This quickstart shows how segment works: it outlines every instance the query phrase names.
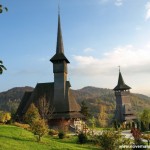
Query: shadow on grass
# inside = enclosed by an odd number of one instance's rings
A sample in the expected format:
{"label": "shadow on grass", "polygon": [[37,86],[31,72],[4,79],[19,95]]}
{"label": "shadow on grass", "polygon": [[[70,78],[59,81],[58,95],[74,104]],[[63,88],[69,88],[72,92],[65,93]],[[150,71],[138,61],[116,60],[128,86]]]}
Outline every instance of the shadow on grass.
{"label": "shadow on grass", "polygon": [[78,137],[76,136],[72,137],[70,137],[62,139],[60,139],[57,137],[52,137],[51,140],[56,141],[59,143],[66,144],[70,144],[77,145],[78,148],[83,148],[88,150],[92,148],[92,150],[98,150],[99,148],[94,144],[90,142],[88,142],[85,144],[79,144],[78,139]]}
{"label": "shadow on grass", "polygon": [[0,135],[0,138],[5,138],[14,140],[18,141],[22,141],[23,142],[25,141],[28,142],[26,141],[35,142],[37,141],[33,139],[26,139],[14,137],[10,137],[5,135]]}

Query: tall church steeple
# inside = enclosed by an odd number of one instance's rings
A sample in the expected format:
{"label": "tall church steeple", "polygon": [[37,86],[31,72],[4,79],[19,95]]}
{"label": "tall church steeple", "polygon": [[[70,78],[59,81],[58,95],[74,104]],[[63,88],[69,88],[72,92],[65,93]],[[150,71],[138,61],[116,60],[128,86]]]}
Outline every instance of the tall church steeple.
{"label": "tall church steeple", "polygon": [[64,49],[62,35],[61,27],[60,14],[58,14],[58,25],[57,36],[57,40],[56,53],[64,53]]}
{"label": "tall church steeple", "polygon": [[63,39],[62,35],[61,26],[60,13],[58,13],[58,24],[57,37],[56,52],[56,54],[49,60],[53,63],[57,61],[66,61],[66,63],[70,63],[66,57],[65,58],[64,52]]}
{"label": "tall church steeple", "polygon": [[[65,58],[64,50],[62,34],[61,27],[60,15],[58,12],[58,23],[57,38],[56,49],[56,53],[50,60],[53,64],[54,82],[54,98],[53,102],[55,107],[55,110],[58,112],[63,112],[68,110],[67,97],[68,97],[67,92],[67,84],[68,86],[67,75],[68,71],[67,68],[67,64],[70,63],[66,57]],[[65,107],[60,107],[60,106],[64,106]]]}

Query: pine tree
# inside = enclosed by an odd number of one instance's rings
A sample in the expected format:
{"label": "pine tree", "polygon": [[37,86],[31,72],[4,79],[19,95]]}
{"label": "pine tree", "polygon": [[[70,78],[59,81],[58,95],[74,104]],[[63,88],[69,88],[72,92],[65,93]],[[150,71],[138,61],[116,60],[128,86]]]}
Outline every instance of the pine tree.
{"label": "pine tree", "polygon": [[88,119],[90,115],[89,112],[89,108],[88,108],[86,103],[84,102],[86,101],[82,101],[81,106],[81,113],[86,117],[84,118]]}

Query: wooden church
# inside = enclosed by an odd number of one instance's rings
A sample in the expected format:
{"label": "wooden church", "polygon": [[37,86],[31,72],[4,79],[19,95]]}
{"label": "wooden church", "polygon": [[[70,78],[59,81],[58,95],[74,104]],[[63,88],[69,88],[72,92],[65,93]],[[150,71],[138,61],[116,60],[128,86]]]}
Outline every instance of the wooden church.
{"label": "wooden church", "polygon": [[119,70],[119,75],[118,82],[117,86],[113,89],[115,91],[116,101],[115,119],[115,120],[121,123],[126,122],[131,122],[136,119],[136,117],[133,112],[131,103],[130,98],[130,89],[132,88],[125,84],[125,83],[123,79],[122,75],[120,71],[120,68]]}
{"label": "wooden church", "polygon": [[50,60],[53,64],[54,82],[46,83],[38,83],[35,88],[32,92],[25,92],[24,96],[23,97],[16,113],[16,116],[21,120],[22,120],[30,105],[33,103],[38,107],[39,101],[42,97],[45,97],[47,104],[53,107],[53,111],[51,119],[49,120],[49,124],[52,126],[58,126],[63,123],[65,126],[69,126],[69,125],[74,123],[75,121],[85,117],[80,113],[80,109],[81,109],[79,105],[72,94],[70,89],[71,85],[69,81],[67,81],[67,75],[68,71],[67,68],[67,64],[71,62],[67,59],[64,53],[64,49],[63,42],[61,27],[60,14],[58,14],[58,25],[57,38],[56,53]]}

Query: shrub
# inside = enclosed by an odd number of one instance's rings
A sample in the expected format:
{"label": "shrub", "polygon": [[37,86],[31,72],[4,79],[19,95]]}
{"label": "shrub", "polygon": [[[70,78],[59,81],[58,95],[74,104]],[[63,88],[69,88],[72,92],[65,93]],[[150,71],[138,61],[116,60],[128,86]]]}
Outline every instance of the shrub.
{"label": "shrub", "polygon": [[11,114],[8,112],[2,112],[1,110],[0,115],[0,122],[3,123],[7,123],[11,118]]}
{"label": "shrub", "polygon": [[16,122],[13,124],[18,127],[20,127],[24,129],[29,130],[30,126],[29,124],[23,124]]}
{"label": "shrub", "polygon": [[82,133],[81,132],[78,136],[78,142],[81,144],[87,143],[88,139],[86,134]]}
{"label": "shrub", "polygon": [[106,130],[102,132],[102,134],[97,136],[97,144],[104,150],[118,150],[119,148],[119,146],[124,145],[130,145],[130,141],[129,139],[125,139],[124,136],[123,138],[120,131],[108,130]]}
{"label": "shrub", "polygon": [[53,129],[50,129],[49,131],[49,135],[54,136],[54,135],[58,135],[58,131]]}
{"label": "shrub", "polygon": [[65,132],[61,131],[58,133],[59,140],[60,139],[64,139],[65,137]]}

